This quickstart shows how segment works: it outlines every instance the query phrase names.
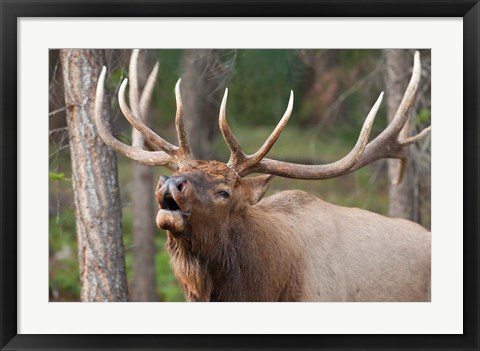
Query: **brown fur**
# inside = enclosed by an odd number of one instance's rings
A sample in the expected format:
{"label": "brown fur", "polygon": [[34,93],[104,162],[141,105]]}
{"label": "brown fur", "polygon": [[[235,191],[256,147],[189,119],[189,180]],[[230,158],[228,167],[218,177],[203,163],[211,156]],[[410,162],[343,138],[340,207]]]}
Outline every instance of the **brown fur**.
{"label": "brown fur", "polygon": [[[285,191],[261,200],[271,178],[264,176],[242,179],[223,163],[212,161],[196,161],[180,169],[176,175],[187,179],[183,188],[174,197],[182,209],[187,209],[188,215],[160,209],[158,222],[160,227],[166,227],[167,219],[178,218],[178,230],[168,230],[166,248],[171,258],[171,265],[188,301],[428,301],[430,297],[430,233],[415,223],[381,216],[364,210],[344,208],[330,204],[301,191]],[[160,204],[167,186],[160,181],[156,194]],[[227,200],[217,193],[223,190],[231,194]]]}

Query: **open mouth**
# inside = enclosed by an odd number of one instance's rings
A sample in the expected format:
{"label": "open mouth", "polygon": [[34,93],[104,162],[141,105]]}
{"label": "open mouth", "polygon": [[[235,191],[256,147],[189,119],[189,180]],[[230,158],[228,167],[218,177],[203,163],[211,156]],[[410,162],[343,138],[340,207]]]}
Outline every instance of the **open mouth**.
{"label": "open mouth", "polygon": [[173,197],[173,196],[170,192],[166,192],[162,200],[161,207],[162,209],[170,211],[180,211],[181,209]]}

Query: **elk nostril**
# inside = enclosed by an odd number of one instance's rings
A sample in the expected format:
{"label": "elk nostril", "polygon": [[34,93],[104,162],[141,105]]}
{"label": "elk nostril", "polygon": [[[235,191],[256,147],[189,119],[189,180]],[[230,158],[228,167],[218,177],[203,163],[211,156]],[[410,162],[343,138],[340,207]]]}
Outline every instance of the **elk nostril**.
{"label": "elk nostril", "polygon": [[183,180],[185,181],[180,182],[177,187],[180,192],[182,192],[182,191],[185,187],[187,184],[187,180]]}

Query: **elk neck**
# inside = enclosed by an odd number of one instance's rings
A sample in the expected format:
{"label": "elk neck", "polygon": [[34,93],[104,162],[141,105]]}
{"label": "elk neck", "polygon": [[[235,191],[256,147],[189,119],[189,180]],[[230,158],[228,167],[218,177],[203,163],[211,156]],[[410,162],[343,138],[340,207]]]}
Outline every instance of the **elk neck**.
{"label": "elk neck", "polygon": [[180,237],[167,233],[166,248],[170,255],[172,267],[177,278],[189,301],[294,301],[300,298],[301,293],[303,260],[299,249],[296,245],[292,233],[284,234],[285,230],[278,230],[278,221],[271,217],[271,213],[265,213],[254,205],[235,216],[231,216],[218,228],[196,228],[190,235]]}

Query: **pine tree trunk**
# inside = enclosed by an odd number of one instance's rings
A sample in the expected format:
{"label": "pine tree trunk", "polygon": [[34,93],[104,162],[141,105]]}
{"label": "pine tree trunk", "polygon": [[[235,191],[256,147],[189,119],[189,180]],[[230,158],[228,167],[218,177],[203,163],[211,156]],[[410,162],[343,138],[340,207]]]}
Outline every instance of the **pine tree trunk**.
{"label": "pine tree trunk", "polygon": [[[389,216],[394,217],[402,218],[418,222],[419,218],[418,190],[417,187],[418,181],[414,162],[408,154],[403,179],[400,184],[396,185],[392,184],[398,173],[398,160],[388,160],[388,173],[390,181],[389,190]],[[413,54],[408,50],[400,50],[389,49],[385,50],[386,64],[386,69],[385,76],[387,96],[387,108],[388,120],[391,121],[394,117],[397,109],[405,92],[407,86],[411,75]],[[408,132],[409,128],[407,120],[407,124],[404,130]]]}
{"label": "pine tree trunk", "polygon": [[[131,191],[133,220],[132,235],[133,250],[131,299],[134,301],[156,301],[155,256],[155,230],[154,221],[155,217],[154,198],[153,171],[152,167],[133,162],[133,175]],[[142,82],[146,82],[149,72],[145,63],[146,59],[139,59],[138,72],[138,79]],[[143,135],[134,128],[132,129],[132,146],[143,149],[144,141]],[[149,116],[149,111],[140,112],[138,104],[131,104],[132,110],[137,116],[141,116],[146,125],[150,125]],[[130,101],[140,97],[130,95]],[[146,55],[145,51],[141,50],[141,56]]]}
{"label": "pine tree trunk", "polygon": [[156,301],[155,287],[155,232],[154,223],[155,215],[152,200],[154,198],[153,175],[151,167],[143,165],[137,163],[133,165],[133,174],[131,191],[133,223],[132,232],[132,241],[133,245],[132,252],[133,259],[132,266],[132,279],[131,294],[132,301]]}
{"label": "pine tree trunk", "polygon": [[[72,166],[72,173],[76,215],[76,224],[81,286],[81,301],[127,301],[127,292],[124,252],[121,223],[121,210],[115,153],[104,144],[98,135],[93,119],[96,84],[102,66],[105,60],[103,50],[78,50],[62,49],[60,53],[64,78],[65,98],[67,109],[67,120]],[[104,113],[109,120],[109,99],[105,99]]]}

